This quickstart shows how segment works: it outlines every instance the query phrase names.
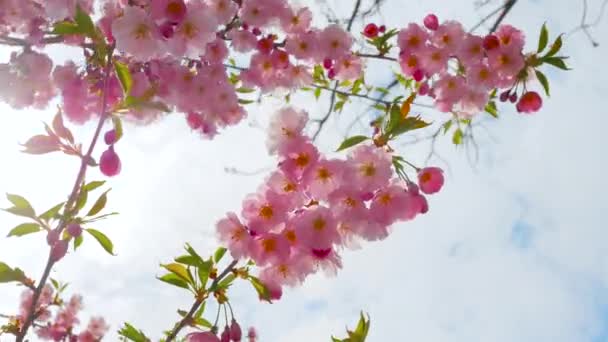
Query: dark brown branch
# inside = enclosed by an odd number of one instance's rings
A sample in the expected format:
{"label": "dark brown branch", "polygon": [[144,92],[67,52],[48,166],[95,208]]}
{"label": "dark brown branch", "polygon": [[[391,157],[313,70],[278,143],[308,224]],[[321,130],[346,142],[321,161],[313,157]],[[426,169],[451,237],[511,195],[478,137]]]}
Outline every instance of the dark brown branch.
{"label": "dark brown branch", "polygon": [[490,30],[490,34],[491,33],[495,32],[498,27],[506,17],[512,9],[517,2],[519,0],[507,0],[505,3],[503,11],[501,13],[497,19],[494,23]]}

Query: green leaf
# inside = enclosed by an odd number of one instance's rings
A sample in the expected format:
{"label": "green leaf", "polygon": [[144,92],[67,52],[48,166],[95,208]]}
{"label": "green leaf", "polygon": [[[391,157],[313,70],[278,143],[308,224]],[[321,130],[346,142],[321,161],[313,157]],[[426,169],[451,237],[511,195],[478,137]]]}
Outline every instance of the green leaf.
{"label": "green leaf", "polygon": [[114,65],[116,74],[120,82],[125,96],[129,95],[133,85],[133,80],[130,72],[128,66],[120,62],[115,62]]}
{"label": "green leaf", "polygon": [[451,120],[448,121],[443,124],[444,135],[445,134],[449,131],[449,130],[451,127],[453,123],[453,121]]}
{"label": "green leaf", "polygon": [[207,301],[203,302],[195,313],[193,317],[196,318],[201,318],[205,310],[206,306],[206,302]]}
{"label": "green leaf", "polygon": [[112,120],[115,132],[115,142],[119,141],[122,138],[123,134],[123,129],[122,120],[117,116],[112,116]]}
{"label": "green leaf", "polygon": [[31,205],[24,197],[14,194],[8,194],[7,192],[6,196],[9,201],[13,204],[16,212],[19,212],[25,214],[20,216],[23,216],[33,217],[35,216],[35,212]]}
{"label": "green leaf", "polygon": [[92,191],[102,186],[107,182],[104,181],[93,181],[88,183],[83,187],[88,191]]}
{"label": "green leaf", "polygon": [[147,342],[151,341],[142,331],[135,328],[135,327],[128,323],[124,323],[124,325],[118,332],[119,335],[124,337],[131,341],[138,342]]}
{"label": "green leaf", "polygon": [[170,273],[158,278],[160,280],[164,282],[181,288],[188,289],[189,289],[189,287],[188,283],[178,276],[173,273]]}
{"label": "green leaf", "polygon": [[344,106],[345,102],[346,101],[339,101],[335,103],[334,108],[333,107],[334,112],[341,112]]}
{"label": "green leaf", "polygon": [[236,278],[236,274],[232,273],[228,275],[218,283],[217,288],[218,289],[225,289],[229,287]]}
{"label": "green leaf", "polygon": [[197,317],[195,318],[194,319],[194,323],[195,325],[200,327],[201,326],[207,328],[212,328],[213,325],[207,320],[201,317]]}
{"label": "green leaf", "polygon": [[252,93],[256,91],[255,89],[244,87],[240,87],[236,89],[236,92],[241,93]]}
{"label": "green leaf", "polygon": [[64,206],[65,202],[61,202],[48,210],[39,216],[39,218],[48,221],[57,217],[62,207]]}
{"label": "green leaf", "polygon": [[317,98],[317,101],[320,97],[322,89],[320,88],[316,88],[314,91],[314,96],[316,100]]}
{"label": "green leaf", "polygon": [[242,99],[238,99],[238,103],[240,104],[244,104],[245,105],[250,104],[255,102],[254,100]]}
{"label": "green leaf", "polygon": [[93,216],[97,214],[102,210],[103,210],[107,202],[107,193],[111,190],[107,190],[97,199],[95,203],[89,211],[86,216]]}
{"label": "green leaf", "polygon": [[174,259],[176,262],[190,266],[198,267],[200,264],[198,260],[194,257],[189,255],[184,255]]}
{"label": "green leaf", "polygon": [[211,268],[214,264],[210,261],[203,261],[203,262],[197,269],[197,275],[201,284],[202,287],[206,287],[209,277]]}
{"label": "green leaf", "polygon": [[88,191],[83,187],[80,192],[77,199],[76,203],[76,207],[79,212],[82,208],[83,209],[87,202],[88,198]]}
{"label": "green leaf", "polygon": [[462,130],[459,127],[454,133],[452,139],[453,144],[458,145],[462,144],[463,134]]}
{"label": "green leaf", "polygon": [[550,92],[549,83],[547,78],[541,71],[537,70],[535,72],[537,78],[543,87],[544,90],[547,96],[550,96]]}
{"label": "green leaf", "polygon": [[356,135],[358,136],[353,136],[346,139],[342,142],[336,151],[336,152],[344,150],[354,146],[360,143],[369,139],[368,137],[361,135]]}
{"label": "green leaf", "polygon": [[249,276],[248,279],[258,294],[260,300],[264,300],[270,302],[271,300],[270,292],[266,286],[257,278],[253,276]]}
{"label": "green leaf", "polygon": [[96,239],[106,252],[107,252],[112,255],[114,255],[113,250],[113,244],[109,238],[104,234],[99,231],[98,231],[94,229],[90,228],[85,230]]}
{"label": "green leaf", "polygon": [[489,101],[484,110],[492,116],[496,118],[498,118],[498,113],[495,101]]}
{"label": "green leaf", "polygon": [[17,268],[13,269],[6,264],[2,262],[0,262],[0,283],[15,282],[22,282],[26,279],[25,275],[21,269]]}
{"label": "green leaf", "polygon": [[386,134],[390,134],[397,125],[402,121],[402,117],[400,109],[400,106],[395,103],[390,108],[390,112],[389,119],[385,126],[385,132]]}
{"label": "green leaf", "polygon": [[550,50],[547,53],[543,58],[551,57],[557,54],[561,49],[563,44],[562,35],[559,35],[551,46]]}
{"label": "green leaf", "polygon": [[82,30],[81,29],[76,23],[69,21],[61,21],[56,23],[55,23],[53,27],[52,33],[58,35],[72,35],[83,34]]}
{"label": "green leaf", "polygon": [[187,268],[182,265],[178,263],[172,263],[170,264],[161,264],[161,268],[162,267],[169,271],[173,273],[189,284],[194,284],[194,281],[188,271]]}
{"label": "green leaf", "polygon": [[408,117],[404,119],[394,127],[390,133],[391,137],[396,137],[406,132],[427,127],[432,124],[424,121],[418,117]]}
{"label": "green leaf", "polygon": [[562,57],[549,57],[543,59],[543,62],[551,65],[560,69],[565,70],[570,70],[572,69],[568,68],[564,61],[564,58]]}
{"label": "green leaf", "polygon": [[76,249],[82,244],[83,240],[83,236],[81,233],[81,235],[75,238],[74,239],[74,250],[78,250]]}
{"label": "green leaf", "polygon": [[538,46],[537,52],[539,53],[543,51],[546,47],[548,43],[549,33],[545,23],[544,23],[541,29]]}
{"label": "green leaf", "polygon": [[29,234],[35,233],[40,231],[41,229],[40,225],[36,223],[24,223],[17,226],[10,231],[7,237],[16,236],[20,237]]}
{"label": "green leaf", "polygon": [[227,250],[227,249],[223,247],[219,247],[215,252],[214,255],[214,259],[215,263],[219,263],[219,262],[225,254]]}
{"label": "green leaf", "polygon": [[81,6],[76,6],[76,13],[74,19],[79,28],[81,32],[90,37],[94,37],[96,35],[95,26],[90,16],[79,7]]}

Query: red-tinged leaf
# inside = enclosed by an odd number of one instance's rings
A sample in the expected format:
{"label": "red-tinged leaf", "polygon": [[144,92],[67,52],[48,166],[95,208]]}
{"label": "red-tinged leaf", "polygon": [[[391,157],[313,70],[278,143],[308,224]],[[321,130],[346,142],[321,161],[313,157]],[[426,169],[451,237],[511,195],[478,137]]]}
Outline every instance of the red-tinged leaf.
{"label": "red-tinged leaf", "polygon": [[37,135],[30,138],[26,143],[22,145],[26,149],[21,152],[32,154],[44,154],[54,152],[60,150],[60,145],[59,141],[55,138],[51,136],[41,135]]}
{"label": "red-tinged leaf", "polygon": [[70,130],[65,127],[62,116],[61,111],[58,111],[58,112],[54,118],[52,125],[55,132],[58,136],[69,141],[70,143],[74,143],[74,138]]}

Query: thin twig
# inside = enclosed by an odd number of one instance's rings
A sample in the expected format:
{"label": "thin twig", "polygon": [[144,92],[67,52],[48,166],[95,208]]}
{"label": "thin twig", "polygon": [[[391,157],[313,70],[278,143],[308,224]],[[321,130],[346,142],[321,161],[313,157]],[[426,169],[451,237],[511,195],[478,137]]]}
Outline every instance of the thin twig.
{"label": "thin twig", "polygon": [[[78,191],[85,178],[87,168],[104,123],[107,118],[107,98],[108,88],[112,63],[112,58],[113,46],[108,55],[108,60],[104,72],[104,83],[101,104],[99,121],[87,152],[82,158],[80,168],[72,189],[72,191],[65,206],[65,214],[69,213],[73,204],[75,203],[79,191]],[[51,248],[43,274],[33,294],[32,302],[25,321],[21,330],[15,342],[23,342],[28,330],[35,318],[35,310],[42,291],[50,274],[50,272],[55,263],[52,258],[52,248]],[[63,218],[58,225],[59,236],[65,227],[67,222]]]}

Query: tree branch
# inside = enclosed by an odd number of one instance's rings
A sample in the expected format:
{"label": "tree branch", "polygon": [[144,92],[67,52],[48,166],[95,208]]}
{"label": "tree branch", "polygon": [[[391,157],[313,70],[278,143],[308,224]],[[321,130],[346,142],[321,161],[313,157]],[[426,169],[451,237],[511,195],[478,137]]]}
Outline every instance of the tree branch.
{"label": "tree branch", "polygon": [[[102,96],[99,121],[87,152],[82,158],[80,168],[64,210],[67,215],[71,210],[75,202],[81,185],[84,181],[88,165],[102,128],[104,123],[107,118],[107,98],[108,88],[112,64],[112,57],[113,47],[111,47],[108,56],[108,60],[104,72],[104,84]],[[32,302],[22,329],[16,339],[16,342],[23,342],[29,328],[32,324],[35,318],[35,310],[42,291],[50,274],[50,272],[55,263],[52,258],[52,249],[51,247],[43,274],[33,294]],[[59,223],[57,228],[60,236],[67,223],[63,218]]]}

